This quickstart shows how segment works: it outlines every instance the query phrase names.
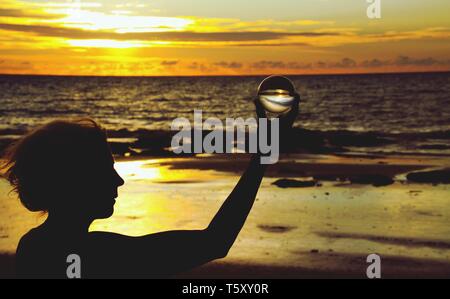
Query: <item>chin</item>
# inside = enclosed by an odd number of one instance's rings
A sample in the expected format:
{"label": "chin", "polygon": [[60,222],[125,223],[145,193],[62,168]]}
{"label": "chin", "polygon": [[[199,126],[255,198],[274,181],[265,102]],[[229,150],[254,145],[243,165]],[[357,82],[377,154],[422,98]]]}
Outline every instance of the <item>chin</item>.
{"label": "chin", "polygon": [[[105,197],[107,196],[102,197],[98,196],[96,201],[94,202],[95,204],[88,207],[90,211],[90,213],[94,219],[104,219],[108,218],[112,216],[114,212],[114,206],[116,202],[115,199],[111,199],[111,197]],[[103,199],[98,199],[101,198]]]}
{"label": "chin", "polygon": [[104,219],[108,218],[112,216],[114,212],[114,208],[112,206],[110,209],[102,211],[98,213],[96,213],[97,215],[96,214],[96,219]]}
{"label": "chin", "polygon": [[108,218],[112,216],[114,212],[114,206],[112,203],[111,205],[99,207],[95,210],[94,214],[96,219],[104,219]]}

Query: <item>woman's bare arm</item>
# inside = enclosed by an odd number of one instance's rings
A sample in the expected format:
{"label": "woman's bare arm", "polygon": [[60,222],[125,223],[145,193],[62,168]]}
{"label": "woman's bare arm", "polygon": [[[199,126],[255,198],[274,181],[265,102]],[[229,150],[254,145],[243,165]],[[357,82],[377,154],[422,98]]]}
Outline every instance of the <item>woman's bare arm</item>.
{"label": "woman's bare arm", "polygon": [[[100,276],[117,273],[120,277],[120,273],[141,276],[152,275],[167,276],[191,269],[213,260],[225,257],[228,253],[243,226],[255,200],[257,192],[262,180],[266,166],[260,163],[259,155],[254,155],[251,159],[249,166],[208,227],[204,230],[190,231],[170,231],[139,237],[129,237],[121,235],[108,233],[91,233],[92,245],[91,258],[97,265],[91,265],[92,272],[96,273]],[[103,271],[108,272],[101,274],[97,271]],[[110,265],[107,261],[115,261]],[[96,252],[96,248],[103,249]]]}
{"label": "woman's bare arm", "polygon": [[[111,248],[110,254],[102,250],[96,254],[99,261],[123,259],[116,263],[111,271],[131,273],[138,275],[155,275],[162,276],[175,274],[196,267],[213,260],[225,257],[232,246],[242,228],[253,205],[267,165],[260,164],[260,154],[254,154],[248,167],[233,190],[223,204],[207,228],[203,230],[193,231],[176,231],[164,232],[136,238],[106,233],[92,233],[93,241],[101,243],[96,245],[92,244],[91,248]],[[298,103],[301,99],[297,98],[297,102],[292,111],[280,121],[281,134],[288,134],[294,120],[298,113]],[[257,105],[258,115],[261,119],[264,115],[261,107]],[[109,268],[101,262],[97,268],[102,269]],[[114,257],[108,255],[119,255],[123,257]],[[279,136],[285,140],[287,136]]]}
{"label": "woman's bare arm", "polygon": [[259,188],[266,169],[267,165],[261,164],[259,155],[253,155],[247,169],[235,187],[211,222],[205,232],[209,235],[210,242],[212,243],[221,257],[225,257],[230,249],[242,228],[253,205]]}

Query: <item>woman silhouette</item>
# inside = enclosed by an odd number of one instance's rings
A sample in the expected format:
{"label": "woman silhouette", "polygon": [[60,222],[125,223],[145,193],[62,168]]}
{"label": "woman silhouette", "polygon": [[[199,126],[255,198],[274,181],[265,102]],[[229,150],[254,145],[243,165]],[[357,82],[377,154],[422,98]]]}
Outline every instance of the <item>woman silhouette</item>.
{"label": "woman silhouette", "polygon": [[[206,229],[195,231],[170,231],[139,237],[132,237],[106,232],[88,232],[89,227],[94,220],[110,217],[113,213],[113,208],[118,192],[118,188],[125,183],[114,169],[114,161],[108,145],[105,131],[91,119],[79,121],[54,121],[31,132],[6,151],[6,177],[17,192],[22,203],[29,211],[40,211],[48,214],[46,221],[40,226],[31,230],[21,238],[16,255],[17,273],[20,277],[33,278],[67,278],[68,256],[75,254],[80,257],[82,278],[141,277],[167,277],[226,256],[242,227],[252,206],[258,189],[264,174],[265,166],[260,164],[259,156],[254,154],[247,169],[236,186]],[[298,100],[289,114],[282,118],[281,124],[283,132],[290,128],[298,112]],[[265,117],[263,109],[257,104],[258,117]]]}

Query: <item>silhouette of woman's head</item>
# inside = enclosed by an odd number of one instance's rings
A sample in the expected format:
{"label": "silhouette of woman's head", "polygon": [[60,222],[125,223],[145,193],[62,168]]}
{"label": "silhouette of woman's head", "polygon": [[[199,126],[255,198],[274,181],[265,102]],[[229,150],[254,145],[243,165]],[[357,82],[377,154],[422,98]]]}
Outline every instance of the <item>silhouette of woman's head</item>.
{"label": "silhouette of woman's head", "polygon": [[5,153],[5,159],[6,177],[14,188],[24,206],[31,211],[40,211],[66,216],[84,217],[90,220],[101,218],[106,218],[112,215],[118,187],[124,184],[122,179],[114,169],[114,161],[107,142],[106,132],[93,120],[86,119],[75,121],[54,121],[36,129],[25,136],[8,148]]}

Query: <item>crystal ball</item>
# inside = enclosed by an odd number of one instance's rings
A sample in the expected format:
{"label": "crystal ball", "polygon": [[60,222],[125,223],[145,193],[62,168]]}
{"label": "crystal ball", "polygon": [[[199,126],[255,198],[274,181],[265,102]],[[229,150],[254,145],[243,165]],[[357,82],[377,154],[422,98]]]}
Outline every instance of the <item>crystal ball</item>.
{"label": "crystal ball", "polygon": [[291,110],[294,103],[295,97],[297,93],[293,84],[288,78],[281,76],[270,76],[262,81],[258,89],[258,100],[261,104],[264,109],[268,112],[279,115],[285,114]]}

